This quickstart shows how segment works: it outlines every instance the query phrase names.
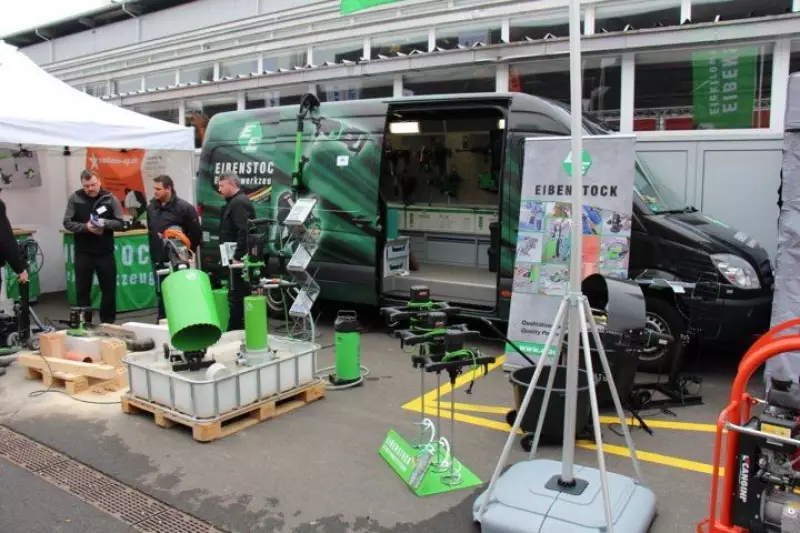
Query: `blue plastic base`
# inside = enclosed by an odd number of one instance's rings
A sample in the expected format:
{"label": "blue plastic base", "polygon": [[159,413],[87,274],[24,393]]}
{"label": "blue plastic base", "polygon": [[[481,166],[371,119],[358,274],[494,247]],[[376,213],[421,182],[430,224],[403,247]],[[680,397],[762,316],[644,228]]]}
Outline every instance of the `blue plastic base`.
{"label": "blue plastic base", "polygon": [[[477,515],[486,492],[482,493],[476,500],[473,507],[473,519],[481,523],[481,533],[598,533],[607,531],[603,497],[599,470],[578,465],[574,466],[574,477],[589,483],[580,495],[575,496],[545,488],[549,480],[561,473],[561,462],[549,460],[536,460],[517,463],[499,477],[491,499],[481,519]],[[656,515],[656,501],[654,493],[633,479],[613,473],[607,473],[614,533],[646,533]]]}

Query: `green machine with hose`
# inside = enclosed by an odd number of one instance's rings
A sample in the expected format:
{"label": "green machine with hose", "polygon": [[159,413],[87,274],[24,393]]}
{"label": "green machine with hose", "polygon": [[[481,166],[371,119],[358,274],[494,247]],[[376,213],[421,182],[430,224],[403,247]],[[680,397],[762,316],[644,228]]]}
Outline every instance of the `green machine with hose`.
{"label": "green machine with hose", "polygon": [[340,310],[334,323],[334,336],[335,366],[318,369],[318,373],[333,370],[335,372],[328,375],[329,384],[325,387],[330,390],[338,390],[352,388],[362,385],[365,379],[369,374],[369,369],[361,365],[361,335],[363,330],[355,311]]}

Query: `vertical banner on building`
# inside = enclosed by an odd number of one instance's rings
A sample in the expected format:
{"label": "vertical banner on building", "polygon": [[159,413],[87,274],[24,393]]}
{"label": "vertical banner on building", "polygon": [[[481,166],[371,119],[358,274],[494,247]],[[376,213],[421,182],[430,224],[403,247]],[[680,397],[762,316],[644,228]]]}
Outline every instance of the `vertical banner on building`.
{"label": "vertical banner on building", "polygon": [[341,0],[340,5],[340,14],[348,14],[386,4],[398,2],[403,0]]}
{"label": "vertical banner on building", "polygon": [[18,189],[38,187],[42,185],[39,161],[37,153],[22,146],[10,146],[0,147],[0,189]]}
{"label": "vertical banner on building", "polygon": [[[560,304],[569,289],[572,228],[571,141],[569,137],[526,139],[514,275],[508,332],[508,338],[535,361],[540,357]],[[581,169],[584,199],[582,222],[583,261],[582,276],[598,273],[608,277],[627,278],[629,257],[635,171],[635,137],[627,135],[604,135],[584,137]],[[527,366],[526,362],[512,347],[506,346],[507,367]],[[548,364],[555,360],[556,351],[553,347],[547,360]]]}
{"label": "vertical banner on building", "polygon": [[120,150],[96,148],[86,148],[86,168],[95,173],[100,179],[103,187],[112,193],[120,202],[123,206],[123,212],[127,214],[132,205],[131,198],[138,198],[137,207],[146,198],[143,174],[143,163],[145,156],[145,150]]}
{"label": "vertical banner on building", "polygon": [[693,66],[693,103],[694,107],[693,118],[695,126],[699,129],[716,129],[751,128],[753,123],[753,115],[756,102],[758,47],[738,48],[694,52],[692,60]]}

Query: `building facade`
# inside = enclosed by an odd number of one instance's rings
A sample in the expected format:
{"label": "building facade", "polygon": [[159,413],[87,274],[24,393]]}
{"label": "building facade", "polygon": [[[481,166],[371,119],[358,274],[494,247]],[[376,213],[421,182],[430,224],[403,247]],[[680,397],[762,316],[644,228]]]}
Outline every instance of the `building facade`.
{"label": "building facade", "polygon": [[[60,36],[57,30],[38,29],[5,38],[50,72],[73,86],[105,100],[165,120],[183,123],[206,120],[218,112],[298,103],[303,92],[314,91],[322,101],[444,93],[519,91],[569,102],[568,0],[402,0],[350,14],[340,14],[340,0],[197,0],[143,15],[127,9],[123,20],[99,26],[88,17],[85,30]],[[778,185],[788,75],[800,69],[800,0],[582,0],[584,108],[617,131],[636,133],[641,156],[685,201],[757,238],[774,256]]]}

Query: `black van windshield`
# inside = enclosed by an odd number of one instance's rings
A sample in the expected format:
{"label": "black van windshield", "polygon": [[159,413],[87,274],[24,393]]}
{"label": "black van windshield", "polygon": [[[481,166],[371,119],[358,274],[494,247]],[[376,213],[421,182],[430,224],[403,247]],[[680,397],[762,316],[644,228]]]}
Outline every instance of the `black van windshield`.
{"label": "black van windshield", "polygon": [[[698,211],[694,208],[689,206],[684,202],[666,186],[662,184],[654,174],[637,155],[636,161],[634,186],[635,192],[652,213],[657,214],[692,212]],[[583,122],[586,132],[592,135],[609,134],[613,132],[584,113]],[[554,102],[565,111],[569,114],[569,107],[561,102]]]}

